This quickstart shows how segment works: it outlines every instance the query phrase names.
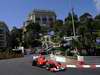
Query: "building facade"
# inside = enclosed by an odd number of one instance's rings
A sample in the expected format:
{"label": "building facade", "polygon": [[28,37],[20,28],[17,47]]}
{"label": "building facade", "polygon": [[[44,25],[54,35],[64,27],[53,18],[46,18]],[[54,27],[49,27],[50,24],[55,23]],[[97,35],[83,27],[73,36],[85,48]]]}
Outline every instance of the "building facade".
{"label": "building facade", "polygon": [[9,35],[9,30],[6,24],[5,23],[5,22],[0,21],[0,49],[5,48],[7,48],[8,47],[10,42],[9,43],[10,40],[9,39],[10,33]]}
{"label": "building facade", "polygon": [[47,10],[43,10],[35,9],[28,15],[28,21],[33,21],[35,23],[39,23],[40,25],[41,26],[52,27],[53,24],[56,20],[56,16],[55,12]]}

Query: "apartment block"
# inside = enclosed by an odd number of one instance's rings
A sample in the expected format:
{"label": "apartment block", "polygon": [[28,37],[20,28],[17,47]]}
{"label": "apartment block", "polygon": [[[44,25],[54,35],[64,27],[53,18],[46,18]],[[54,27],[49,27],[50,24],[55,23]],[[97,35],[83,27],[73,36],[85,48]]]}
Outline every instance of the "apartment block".
{"label": "apartment block", "polygon": [[0,21],[0,49],[3,48],[4,48],[8,47],[10,42],[9,41],[9,30],[6,24],[5,23],[5,22]]}

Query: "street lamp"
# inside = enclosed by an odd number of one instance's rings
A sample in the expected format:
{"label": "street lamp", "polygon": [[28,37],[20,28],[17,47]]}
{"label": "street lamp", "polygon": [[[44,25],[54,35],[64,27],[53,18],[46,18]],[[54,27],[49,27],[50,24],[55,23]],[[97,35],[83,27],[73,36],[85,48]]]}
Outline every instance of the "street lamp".
{"label": "street lamp", "polygon": [[[72,1],[70,0],[71,10],[72,23],[73,29],[73,35],[74,35],[73,39],[74,39],[78,38],[76,36],[75,27],[74,16],[73,12],[74,14],[74,9],[72,3]],[[75,47],[75,52],[78,53],[77,47]]]}
{"label": "street lamp", "polygon": [[76,37],[75,28],[74,16],[73,12],[74,14],[74,10],[72,0],[69,0],[69,2],[71,9],[71,15],[72,23],[73,33],[74,37]]}
{"label": "street lamp", "polygon": [[72,7],[71,14],[72,19],[73,31],[74,37],[76,37],[75,28],[74,16],[73,14],[74,10]]}

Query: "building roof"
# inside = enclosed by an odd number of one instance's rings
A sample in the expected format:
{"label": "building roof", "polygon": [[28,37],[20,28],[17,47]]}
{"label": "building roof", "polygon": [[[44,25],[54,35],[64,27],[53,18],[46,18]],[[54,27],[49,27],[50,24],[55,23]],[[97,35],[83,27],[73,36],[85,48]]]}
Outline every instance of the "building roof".
{"label": "building roof", "polygon": [[45,13],[55,15],[56,17],[56,13],[54,11],[48,10],[35,9],[34,9],[29,15],[41,13]]}
{"label": "building roof", "polygon": [[4,21],[0,21],[0,26],[1,30],[2,28],[7,30],[8,32],[9,30],[9,29],[7,25]]}

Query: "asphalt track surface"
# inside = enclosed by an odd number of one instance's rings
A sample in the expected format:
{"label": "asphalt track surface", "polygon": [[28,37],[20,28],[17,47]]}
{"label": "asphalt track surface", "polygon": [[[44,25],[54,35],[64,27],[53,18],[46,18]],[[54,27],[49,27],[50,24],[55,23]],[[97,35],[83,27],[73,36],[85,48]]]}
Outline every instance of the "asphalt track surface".
{"label": "asphalt track surface", "polygon": [[35,67],[31,66],[31,56],[26,56],[23,58],[10,59],[6,60],[0,60],[0,75],[100,75],[100,68],[92,69],[85,69],[79,68],[81,69],[77,68],[67,68],[67,70],[65,71],[53,73],[41,68],[37,67],[33,66]]}

